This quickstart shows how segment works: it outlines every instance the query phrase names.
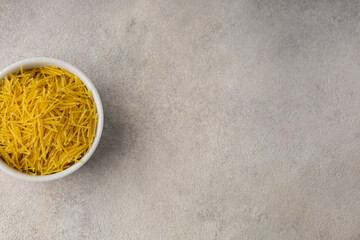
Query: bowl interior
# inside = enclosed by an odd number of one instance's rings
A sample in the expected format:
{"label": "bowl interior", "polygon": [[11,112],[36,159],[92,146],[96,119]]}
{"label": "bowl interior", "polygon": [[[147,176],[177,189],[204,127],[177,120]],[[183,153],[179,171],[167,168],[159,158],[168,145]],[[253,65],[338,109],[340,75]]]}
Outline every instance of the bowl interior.
{"label": "bowl interior", "polygon": [[103,109],[100,97],[96,89],[92,83],[84,73],[72,65],[60,60],[51,58],[32,58],[30,59],[26,59],[11,65],[0,72],[0,81],[6,76],[12,73],[19,71],[21,66],[22,66],[24,70],[28,69],[46,66],[55,66],[66,70],[72,73],[78,77],[88,88],[92,93],[96,105],[98,116],[98,122],[95,139],[88,153],[84,155],[81,159],[82,163],[77,163],[70,167],[60,172],[54,174],[41,176],[27,174],[19,171],[13,168],[8,165],[2,160],[0,160],[0,169],[10,175],[24,180],[41,182],[45,181],[49,181],[61,178],[66,176],[74,172],[86,163],[94,152],[99,143],[102,134],[104,118]]}

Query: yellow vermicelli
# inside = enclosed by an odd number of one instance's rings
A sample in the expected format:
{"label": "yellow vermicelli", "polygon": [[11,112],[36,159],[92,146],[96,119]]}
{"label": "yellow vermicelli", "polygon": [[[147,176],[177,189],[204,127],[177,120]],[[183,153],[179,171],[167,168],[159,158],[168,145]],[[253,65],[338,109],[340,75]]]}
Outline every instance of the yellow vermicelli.
{"label": "yellow vermicelli", "polygon": [[65,70],[54,67],[42,67],[33,69],[20,71],[9,75],[0,81],[0,157],[10,166],[22,172],[34,175],[46,175],[59,172],[78,162],[89,150],[95,138],[98,118],[96,106],[92,94],[78,77]]}

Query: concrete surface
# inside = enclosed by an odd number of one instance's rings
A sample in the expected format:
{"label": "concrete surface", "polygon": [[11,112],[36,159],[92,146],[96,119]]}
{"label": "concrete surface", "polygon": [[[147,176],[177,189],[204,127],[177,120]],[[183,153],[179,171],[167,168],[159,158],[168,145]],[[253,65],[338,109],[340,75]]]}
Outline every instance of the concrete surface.
{"label": "concrete surface", "polygon": [[27,57],[46,56],[62,59],[79,67],[91,78],[102,96],[106,117],[104,135],[97,153],[81,170],[62,180],[46,183],[31,183],[19,181],[0,172],[0,239],[214,239],[267,239],[272,240],[293,239],[360,240],[360,17],[359,1],[260,1],[251,0],[233,1],[126,1],[19,1],[0,1],[0,68]]}

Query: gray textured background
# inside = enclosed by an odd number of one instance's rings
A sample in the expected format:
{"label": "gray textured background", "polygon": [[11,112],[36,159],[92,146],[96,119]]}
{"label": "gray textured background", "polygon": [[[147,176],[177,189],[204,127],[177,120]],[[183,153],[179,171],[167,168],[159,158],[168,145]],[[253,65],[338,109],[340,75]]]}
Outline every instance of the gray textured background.
{"label": "gray textured background", "polygon": [[55,57],[75,65],[85,72],[99,90],[105,109],[105,126],[102,141],[94,157],[79,171],[61,180],[47,183],[30,183],[21,181],[0,173],[0,239],[197,239],[230,240],[255,239],[286,240],[290,239],[359,240],[360,236],[360,31],[360,9],[357,1],[255,1],[251,0],[235,1],[148,1],[144,0],[102,1],[13,1],[0,1],[0,69],[20,59],[37,56]]}

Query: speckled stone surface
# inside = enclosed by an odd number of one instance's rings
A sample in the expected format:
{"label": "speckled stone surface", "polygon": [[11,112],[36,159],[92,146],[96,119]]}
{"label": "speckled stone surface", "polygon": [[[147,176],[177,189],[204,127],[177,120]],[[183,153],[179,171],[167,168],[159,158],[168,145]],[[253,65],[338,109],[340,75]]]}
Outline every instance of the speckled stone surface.
{"label": "speckled stone surface", "polygon": [[0,1],[0,69],[24,58],[39,56],[55,57],[75,65],[90,77],[102,97],[105,113],[105,127],[101,144],[92,159],[77,172],[61,180],[47,183],[26,183],[0,172],[0,239],[23,240],[94,239],[150,239],[241,240],[245,239],[294,240],[360,240],[360,10],[358,1],[295,1],[290,0],[268,1],[245,0],[239,1],[141,1],[62,1]]}

